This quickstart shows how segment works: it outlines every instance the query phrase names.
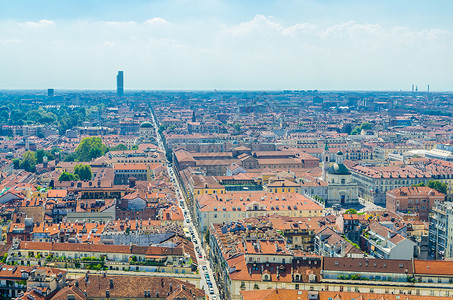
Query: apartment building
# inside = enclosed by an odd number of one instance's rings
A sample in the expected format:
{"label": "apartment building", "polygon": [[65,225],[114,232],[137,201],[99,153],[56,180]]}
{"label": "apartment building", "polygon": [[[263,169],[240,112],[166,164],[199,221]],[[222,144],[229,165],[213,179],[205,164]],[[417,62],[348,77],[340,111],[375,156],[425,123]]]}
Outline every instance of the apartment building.
{"label": "apartment building", "polygon": [[197,197],[195,201],[194,212],[198,220],[199,229],[204,232],[209,228],[210,224],[241,220],[246,218],[262,216],[270,214],[276,214],[284,216],[299,217],[318,217],[322,216],[323,208],[307,198],[299,194],[287,193],[274,193],[258,191],[252,192],[228,192],[222,195],[214,195],[204,194]]}
{"label": "apartment building", "polygon": [[437,201],[431,211],[429,222],[429,245],[431,257],[435,259],[441,259],[445,257],[453,257],[453,240],[452,242],[453,234],[453,203],[449,202]]}
{"label": "apartment building", "polygon": [[396,189],[388,191],[386,194],[386,208],[391,211],[395,212],[412,213],[418,214],[420,221],[428,221],[429,217],[429,213],[433,207],[436,201],[444,201],[446,195],[428,187],[401,187]]}
{"label": "apartment building", "polygon": [[358,183],[358,196],[363,198],[367,201],[379,204],[385,204],[386,200],[386,192],[401,187],[409,186],[414,184],[423,183],[429,181],[430,175],[422,170],[411,166],[406,166],[400,167],[396,166],[380,167],[370,167],[364,166],[351,162],[344,162],[352,173],[353,180]]}
{"label": "apartment building", "polygon": [[414,247],[417,245],[412,241],[406,238],[378,222],[370,224],[368,229],[362,235],[364,247],[368,253],[377,258],[382,259],[412,259],[414,256]]}

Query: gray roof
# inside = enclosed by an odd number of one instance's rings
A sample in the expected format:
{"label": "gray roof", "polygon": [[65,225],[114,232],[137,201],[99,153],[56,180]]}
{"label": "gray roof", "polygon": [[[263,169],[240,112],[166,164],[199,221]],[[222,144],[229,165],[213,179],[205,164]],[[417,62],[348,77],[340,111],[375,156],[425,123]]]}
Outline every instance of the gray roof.
{"label": "gray roof", "polygon": [[340,164],[335,163],[328,169],[328,173],[330,174],[341,175],[347,175],[351,174],[351,173],[347,167],[343,164],[342,163]]}

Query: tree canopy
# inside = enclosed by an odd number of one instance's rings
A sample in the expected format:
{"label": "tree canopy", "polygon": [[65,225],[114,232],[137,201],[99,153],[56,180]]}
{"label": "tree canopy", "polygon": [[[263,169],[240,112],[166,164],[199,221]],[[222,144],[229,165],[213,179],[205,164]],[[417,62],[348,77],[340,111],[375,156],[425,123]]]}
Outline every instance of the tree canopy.
{"label": "tree canopy", "polygon": [[362,124],[357,126],[351,131],[351,135],[356,135],[361,133],[362,129],[369,130],[367,129],[372,129],[372,125],[371,124],[367,122],[363,122]]}
{"label": "tree canopy", "polygon": [[357,213],[356,209],[353,209],[351,208],[347,210],[344,212],[347,214],[357,214]]}
{"label": "tree canopy", "polygon": [[13,161],[14,167],[16,169],[23,169],[26,171],[31,172],[35,172],[36,162],[36,158],[35,153],[31,151],[24,152],[22,160],[16,161],[18,160]]}
{"label": "tree canopy", "polygon": [[127,146],[123,144],[119,144],[109,149],[111,151],[123,151],[128,150]]}
{"label": "tree canopy", "polygon": [[63,172],[60,176],[58,180],[61,181],[74,181],[75,179],[77,182],[80,178],[78,176],[68,172]]}
{"label": "tree canopy", "polygon": [[92,173],[91,166],[89,165],[77,164],[74,168],[74,175],[79,177],[81,181],[82,180],[91,180],[92,178]]}
{"label": "tree canopy", "polygon": [[102,139],[99,137],[87,137],[82,140],[76,149],[74,153],[68,156],[65,160],[68,161],[75,161],[86,162],[101,156],[105,154],[108,150],[107,146],[102,143]]}
{"label": "tree canopy", "polygon": [[447,194],[447,191],[448,185],[439,181],[435,180],[431,180],[429,181],[428,181],[427,185],[425,183],[421,183],[412,185],[413,186],[427,186],[431,188],[436,190],[441,193],[446,194]]}

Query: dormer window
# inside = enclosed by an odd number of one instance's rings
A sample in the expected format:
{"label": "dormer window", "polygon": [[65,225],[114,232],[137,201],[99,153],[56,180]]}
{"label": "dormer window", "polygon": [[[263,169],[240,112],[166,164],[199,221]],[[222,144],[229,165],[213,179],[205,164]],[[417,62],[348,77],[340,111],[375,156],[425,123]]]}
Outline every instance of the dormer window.
{"label": "dormer window", "polygon": [[271,281],[271,278],[269,274],[263,274],[262,279],[262,281]]}

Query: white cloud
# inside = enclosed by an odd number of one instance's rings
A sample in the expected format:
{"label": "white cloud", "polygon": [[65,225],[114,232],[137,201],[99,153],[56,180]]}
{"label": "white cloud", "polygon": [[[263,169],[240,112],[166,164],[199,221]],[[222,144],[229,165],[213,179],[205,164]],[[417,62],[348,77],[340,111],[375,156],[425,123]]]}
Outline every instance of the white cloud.
{"label": "white cloud", "polygon": [[149,19],[144,22],[145,24],[154,25],[166,25],[170,23],[166,20],[160,17],[155,17],[150,19]]}
{"label": "white cloud", "polygon": [[0,40],[0,43],[3,44],[11,44],[20,43],[21,41],[20,39],[12,38],[13,39]]}
{"label": "white cloud", "polygon": [[104,21],[100,23],[109,26],[127,26],[136,25],[137,23],[133,21],[117,22],[119,21]]}
{"label": "white cloud", "polygon": [[[360,23],[355,21],[339,22],[327,26],[313,22],[290,23],[270,16],[257,15],[247,21],[221,26],[217,20],[203,20],[187,23],[170,22],[160,17],[154,17],[143,22],[91,21],[75,21],[55,22],[47,20],[21,23],[10,21],[0,21],[0,43],[7,46],[0,47],[0,56],[5,58],[2,68],[10,75],[0,88],[9,88],[16,84],[21,84],[25,87],[38,87],[44,85],[53,85],[57,88],[108,88],[114,83],[110,77],[120,69],[126,70],[129,88],[176,88],[180,89],[215,88],[260,89],[284,88],[311,89],[361,89],[376,88],[399,89],[416,78],[427,81],[434,87],[438,86],[447,89],[453,68],[453,62],[450,58],[453,50],[453,38],[450,31],[444,28],[415,29],[401,26],[390,27],[380,24]],[[53,29],[39,30],[32,29],[47,26]],[[29,57],[33,48],[33,58]]]}
{"label": "white cloud", "polygon": [[256,15],[253,20],[242,23],[238,25],[232,26],[226,29],[225,32],[234,36],[246,36],[251,34],[262,33],[280,32],[283,28],[283,26],[273,21],[269,18],[263,15]]}
{"label": "white cloud", "polygon": [[35,27],[50,26],[55,25],[55,21],[43,19],[37,22],[30,21],[22,23],[20,24],[30,27]]}
{"label": "white cloud", "polygon": [[116,44],[112,42],[108,41],[106,41],[102,44],[104,48],[105,47],[114,47]]}

